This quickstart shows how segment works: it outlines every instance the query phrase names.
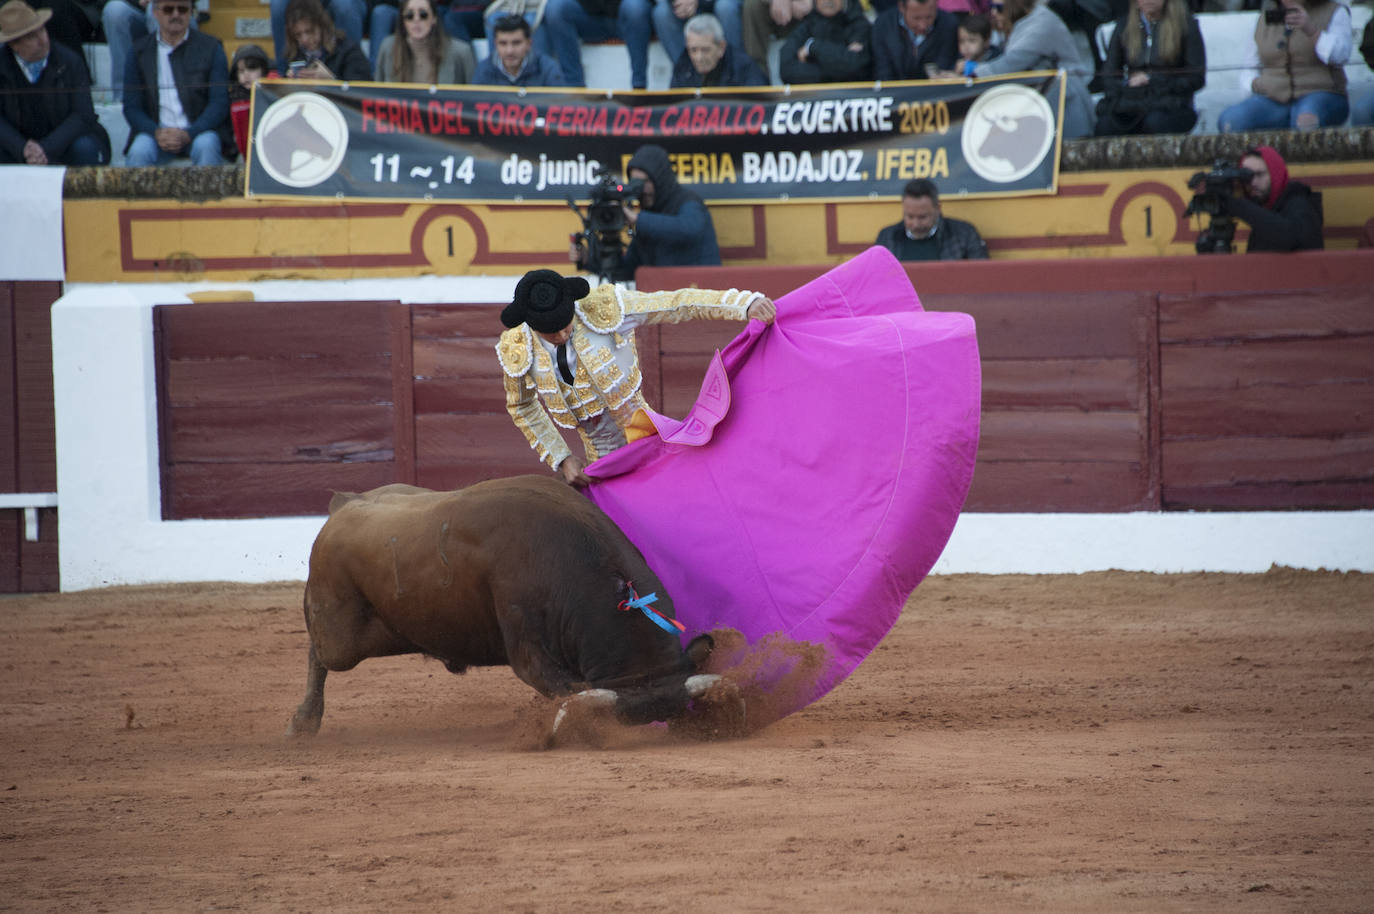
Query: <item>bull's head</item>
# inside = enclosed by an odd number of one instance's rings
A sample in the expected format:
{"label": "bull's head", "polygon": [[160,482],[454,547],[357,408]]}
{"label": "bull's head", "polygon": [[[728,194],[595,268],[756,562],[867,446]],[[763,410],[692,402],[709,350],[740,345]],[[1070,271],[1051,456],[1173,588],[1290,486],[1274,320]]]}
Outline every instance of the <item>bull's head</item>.
{"label": "bull's head", "polygon": [[636,725],[665,720],[676,730],[708,736],[740,736],[745,730],[745,708],[743,698],[738,687],[720,675],[702,672],[714,647],[714,639],[704,634],[693,639],[684,651],[684,660],[689,669],[688,676],[681,673],[615,688],[585,688],[562,701],[545,746],[551,748],[572,715],[611,715],[622,724]]}

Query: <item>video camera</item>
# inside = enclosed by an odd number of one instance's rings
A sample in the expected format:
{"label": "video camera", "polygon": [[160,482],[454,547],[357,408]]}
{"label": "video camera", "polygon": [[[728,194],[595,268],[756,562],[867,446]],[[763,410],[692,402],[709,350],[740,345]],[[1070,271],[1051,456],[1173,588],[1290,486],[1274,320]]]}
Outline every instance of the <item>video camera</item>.
{"label": "video camera", "polygon": [[583,229],[574,239],[585,245],[586,255],[583,264],[588,271],[597,273],[601,278],[614,280],[631,278],[623,272],[622,261],[625,246],[623,233],[627,226],[623,204],[638,202],[644,183],[641,179],[621,180],[613,172],[600,172],[596,183],[589,190],[589,204],[584,215],[571,196],[568,200],[569,205],[581,218]]}
{"label": "video camera", "polygon": [[1224,201],[1236,194],[1238,186],[1247,185],[1254,176],[1251,170],[1237,166],[1229,160],[1218,159],[1209,172],[1196,172],[1187,183],[1195,192],[1185,211],[1185,216],[1207,214],[1210,218],[1208,226],[1199,233],[1195,246],[1197,253],[1232,253],[1236,220],[1226,211]]}

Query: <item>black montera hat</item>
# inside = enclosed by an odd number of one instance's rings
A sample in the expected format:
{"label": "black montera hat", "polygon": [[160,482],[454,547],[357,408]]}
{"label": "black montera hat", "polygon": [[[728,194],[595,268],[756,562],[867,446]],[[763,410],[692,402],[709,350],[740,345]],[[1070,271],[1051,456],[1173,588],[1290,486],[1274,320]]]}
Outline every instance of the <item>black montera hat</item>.
{"label": "black montera hat", "polygon": [[526,322],[532,330],[542,333],[556,333],[570,324],[574,313],[574,303],[590,292],[589,282],[581,277],[564,277],[552,270],[541,269],[527,272],[517,285],[512,303],[502,310],[501,319],[505,327],[512,328]]}

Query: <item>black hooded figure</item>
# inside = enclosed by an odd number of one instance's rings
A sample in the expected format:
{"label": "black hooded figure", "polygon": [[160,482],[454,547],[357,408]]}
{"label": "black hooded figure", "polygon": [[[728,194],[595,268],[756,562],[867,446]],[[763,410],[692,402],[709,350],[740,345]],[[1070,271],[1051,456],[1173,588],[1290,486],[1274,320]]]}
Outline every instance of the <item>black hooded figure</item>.
{"label": "black hooded figure", "polygon": [[680,185],[672,168],[667,151],[661,146],[651,144],[639,147],[627,165],[627,177],[644,179],[652,184],[652,189],[646,184],[639,212],[630,219],[634,235],[623,258],[624,274],[632,277],[637,266],[721,265],[721,257],[711,216],[700,197]]}

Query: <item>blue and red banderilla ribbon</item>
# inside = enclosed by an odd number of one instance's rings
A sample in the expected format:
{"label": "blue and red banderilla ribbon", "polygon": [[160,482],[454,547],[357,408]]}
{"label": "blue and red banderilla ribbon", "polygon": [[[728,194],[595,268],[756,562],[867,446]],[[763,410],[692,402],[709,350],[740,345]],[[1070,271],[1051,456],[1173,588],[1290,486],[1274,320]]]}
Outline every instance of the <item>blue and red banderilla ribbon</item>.
{"label": "blue and red banderilla ribbon", "polygon": [[648,619],[669,634],[676,634],[680,632],[685,632],[685,626],[674,619],[668,617],[649,606],[658,600],[656,592],[640,596],[636,592],[631,582],[626,582],[631,598],[620,602],[618,606],[619,610],[639,609]]}

